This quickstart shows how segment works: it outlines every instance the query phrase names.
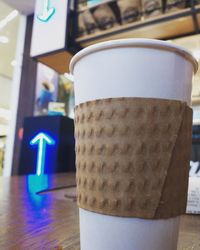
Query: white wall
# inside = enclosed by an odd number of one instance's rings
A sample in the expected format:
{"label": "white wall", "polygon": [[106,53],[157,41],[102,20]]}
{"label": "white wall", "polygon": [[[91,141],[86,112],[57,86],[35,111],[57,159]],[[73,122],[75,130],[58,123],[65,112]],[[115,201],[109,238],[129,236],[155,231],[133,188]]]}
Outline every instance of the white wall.
{"label": "white wall", "polygon": [[0,75],[0,136],[7,135],[8,133],[8,127],[9,117],[7,117],[7,115],[9,112],[10,106],[10,102],[12,87],[12,81],[10,78]]}
{"label": "white wall", "polygon": [[8,109],[10,108],[10,102],[12,87],[12,81],[11,79],[4,76],[0,75],[0,107],[2,107]]}
{"label": "white wall", "polygon": [[6,176],[10,176],[12,171],[12,164],[13,154],[14,142],[16,125],[17,113],[19,96],[22,67],[23,58],[24,44],[25,39],[26,23],[26,16],[25,16],[20,15],[20,22],[18,34],[16,53],[16,58],[15,58],[17,63],[14,69],[13,79],[12,84],[11,101],[10,108],[11,114],[11,118],[9,126],[8,136],[6,144],[6,150],[5,155],[4,168],[3,175]]}

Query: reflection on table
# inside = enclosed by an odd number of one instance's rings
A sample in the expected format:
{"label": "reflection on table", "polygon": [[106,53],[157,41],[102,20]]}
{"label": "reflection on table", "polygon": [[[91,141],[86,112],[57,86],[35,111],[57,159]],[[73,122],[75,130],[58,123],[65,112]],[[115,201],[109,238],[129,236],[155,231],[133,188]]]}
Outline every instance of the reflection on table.
{"label": "reflection on table", "polygon": [[[41,177],[31,176],[26,176],[6,178],[0,176],[0,249],[5,250],[10,249],[14,250],[41,249],[57,249],[78,250],[80,249],[79,234],[79,229],[78,208],[75,199],[71,196],[66,194],[67,187],[75,187],[75,174],[58,174],[56,175],[45,175]],[[178,250],[189,249],[200,250],[200,240],[199,236],[200,228],[200,216],[184,215],[181,220],[181,228],[179,238]],[[55,191],[48,191],[37,194],[37,191],[53,189]]]}

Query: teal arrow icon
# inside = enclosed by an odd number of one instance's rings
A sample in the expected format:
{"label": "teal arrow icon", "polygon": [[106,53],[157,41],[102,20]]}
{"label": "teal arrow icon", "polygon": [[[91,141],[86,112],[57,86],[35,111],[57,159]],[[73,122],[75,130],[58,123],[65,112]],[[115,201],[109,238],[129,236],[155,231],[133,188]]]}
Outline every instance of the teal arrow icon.
{"label": "teal arrow icon", "polygon": [[46,145],[54,145],[55,143],[55,142],[51,137],[44,133],[39,133],[30,141],[30,145],[32,146],[34,145],[38,145],[37,163],[36,170],[37,175],[39,176],[44,173],[44,169],[46,154]]}
{"label": "teal arrow icon", "polygon": [[55,13],[55,9],[54,7],[50,7],[50,0],[44,0],[43,10],[41,14],[37,15],[38,20],[42,21],[43,22],[47,22]]}

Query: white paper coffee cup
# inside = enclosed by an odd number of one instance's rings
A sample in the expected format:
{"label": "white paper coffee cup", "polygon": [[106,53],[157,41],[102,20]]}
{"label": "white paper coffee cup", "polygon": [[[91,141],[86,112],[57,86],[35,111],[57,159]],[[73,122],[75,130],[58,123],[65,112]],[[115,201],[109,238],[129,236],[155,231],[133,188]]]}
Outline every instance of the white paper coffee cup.
{"label": "white paper coffee cup", "polygon": [[[125,97],[138,97],[168,99],[184,101],[190,106],[191,100],[192,75],[197,71],[198,65],[196,61],[188,51],[180,47],[162,41],[147,39],[124,39],[122,40],[116,40],[93,45],[83,50],[73,57],[70,66],[70,70],[74,77],[75,93],[75,105],[98,99]],[[150,220],[134,218],[126,218],[104,215],[80,209],[80,222],[81,250],[170,250],[175,250],[177,246],[177,242],[179,222],[179,217],[162,220]]]}

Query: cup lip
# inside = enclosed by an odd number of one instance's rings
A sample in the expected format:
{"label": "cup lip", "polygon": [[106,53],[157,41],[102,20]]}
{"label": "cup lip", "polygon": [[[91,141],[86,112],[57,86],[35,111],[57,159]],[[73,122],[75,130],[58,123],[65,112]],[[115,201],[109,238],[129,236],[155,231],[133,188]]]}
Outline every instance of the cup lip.
{"label": "cup lip", "polygon": [[72,74],[73,74],[75,65],[79,60],[88,55],[95,52],[108,49],[121,47],[123,48],[130,47],[134,47],[147,48],[165,50],[173,52],[183,57],[189,61],[190,61],[193,66],[194,71],[194,75],[197,72],[198,68],[198,63],[190,51],[180,46],[173,44],[169,42],[155,39],[148,39],[133,38],[129,39],[124,39],[112,40],[91,45],[83,49],[74,56],[71,60],[69,68],[71,73]]}

